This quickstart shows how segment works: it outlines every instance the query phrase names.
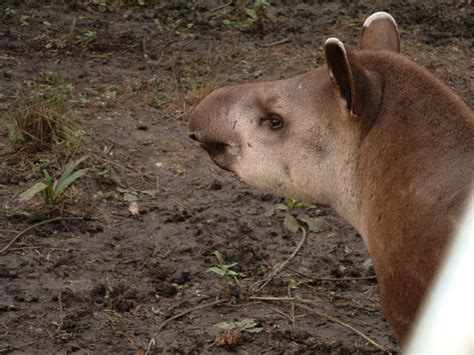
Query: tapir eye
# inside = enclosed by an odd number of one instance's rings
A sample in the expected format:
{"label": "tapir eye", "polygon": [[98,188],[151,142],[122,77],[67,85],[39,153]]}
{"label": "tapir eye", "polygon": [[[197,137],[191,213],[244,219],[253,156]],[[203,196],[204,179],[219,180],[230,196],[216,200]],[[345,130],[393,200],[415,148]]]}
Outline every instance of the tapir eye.
{"label": "tapir eye", "polygon": [[283,119],[279,116],[275,114],[271,114],[266,117],[261,118],[261,122],[266,121],[272,130],[277,130],[283,127]]}

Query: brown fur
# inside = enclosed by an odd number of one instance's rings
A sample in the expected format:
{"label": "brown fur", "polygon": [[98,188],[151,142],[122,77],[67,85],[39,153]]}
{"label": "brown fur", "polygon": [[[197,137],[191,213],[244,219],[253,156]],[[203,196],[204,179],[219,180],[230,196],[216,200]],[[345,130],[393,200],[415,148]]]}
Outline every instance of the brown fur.
{"label": "brown fur", "polygon": [[[193,112],[190,123],[190,136],[200,142],[219,166],[234,171],[245,181],[278,194],[330,205],[359,230],[372,257],[379,285],[382,307],[393,332],[401,342],[405,340],[460,217],[467,198],[473,187],[474,165],[474,115],[456,94],[426,71],[394,51],[368,50],[354,53],[336,40],[326,43],[327,66],[291,79],[272,82],[240,85],[219,89],[203,100]],[[266,118],[276,116],[282,119],[283,127],[272,131]],[[370,28],[365,31],[374,39]]]}
{"label": "brown fur", "polygon": [[370,242],[369,248],[377,272],[382,308],[398,339],[405,339],[423,296],[436,271],[449,239],[454,231],[472,187],[474,172],[474,118],[468,108],[453,92],[423,69],[403,58],[386,53],[361,53],[360,58],[365,67],[383,74],[384,90],[384,100],[375,124],[365,138],[360,148],[358,176],[361,183],[361,208],[365,221],[367,238]]}

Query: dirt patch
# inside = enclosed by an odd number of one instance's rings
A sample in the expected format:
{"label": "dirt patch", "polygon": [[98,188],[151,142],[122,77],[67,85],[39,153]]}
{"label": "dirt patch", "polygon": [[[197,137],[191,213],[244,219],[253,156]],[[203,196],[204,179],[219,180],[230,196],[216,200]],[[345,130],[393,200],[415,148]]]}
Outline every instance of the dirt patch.
{"label": "dirt patch", "polygon": [[[337,36],[355,46],[362,19],[379,9],[378,2],[310,1],[293,6],[278,0],[256,22],[244,9],[217,1],[162,1],[160,5],[99,8],[88,1],[75,1],[60,6],[50,1],[8,1],[0,6],[0,110],[5,113],[19,85],[25,88],[51,84],[52,77],[72,86],[73,125],[79,142],[74,149],[90,155],[94,170],[72,188],[64,205],[47,211],[38,200],[28,205],[18,203],[17,195],[41,177],[31,166],[42,158],[51,159],[51,169],[59,168],[65,158],[55,159],[49,152],[24,152],[13,142],[5,125],[0,130],[0,203],[0,248],[27,226],[61,215],[82,220],[61,220],[40,226],[23,235],[0,259],[0,353],[138,353],[149,350],[154,353],[335,353],[360,353],[379,351],[347,328],[285,302],[259,302],[250,296],[301,297],[315,301],[319,310],[353,326],[393,352],[398,350],[379,309],[376,283],[362,239],[331,210],[320,206],[310,214],[326,218],[334,228],[328,232],[310,233],[302,249],[283,272],[258,293],[251,288],[290,255],[302,236],[285,231],[282,214],[265,218],[264,211],[282,199],[251,188],[214,166],[206,155],[187,138],[185,113],[207,92],[225,83],[281,78],[306,71],[323,63],[321,45],[327,36]],[[449,84],[473,106],[472,34],[473,8],[460,2],[386,1],[383,9],[394,14],[402,30],[402,51]],[[207,269],[219,264],[214,251],[220,251],[239,277],[221,278]],[[253,319],[253,327],[226,332],[214,325],[223,322],[236,322]],[[128,209],[130,195],[137,196],[141,214],[133,217]],[[165,320],[188,309],[193,310],[159,328]],[[231,300],[205,307],[208,303],[223,299]]]}

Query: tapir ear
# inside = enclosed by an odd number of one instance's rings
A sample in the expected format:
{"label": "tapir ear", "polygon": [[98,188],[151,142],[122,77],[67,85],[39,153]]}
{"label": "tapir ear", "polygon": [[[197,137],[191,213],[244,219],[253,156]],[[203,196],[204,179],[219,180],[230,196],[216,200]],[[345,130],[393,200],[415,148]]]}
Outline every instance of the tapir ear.
{"label": "tapir ear", "polygon": [[354,75],[353,68],[358,72],[364,71],[363,69],[355,68],[355,60],[352,54],[348,51],[340,40],[336,38],[328,38],[325,43],[325,54],[330,77],[339,90],[342,98],[346,101],[347,107],[350,111],[352,115],[357,115],[358,95]]}
{"label": "tapir ear", "polygon": [[365,21],[362,28],[360,40],[360,50],[385,50],[397,53],[400,53],[400,37],[397,23],[391,15],[385,12],[377,12],[368,17]]}
{"label": "tapir ear", "polygon": [[346,102],[347,108],[352,116],[363,120],[363,126],[368,129],[376,117],[380,106],[382,95],[382,86],[380,76],[376,73],[365,69],[354,53],[339,40],[335,38],[329,38],[325,43],[325,54],[330,77],[339,91],[341,98]]}

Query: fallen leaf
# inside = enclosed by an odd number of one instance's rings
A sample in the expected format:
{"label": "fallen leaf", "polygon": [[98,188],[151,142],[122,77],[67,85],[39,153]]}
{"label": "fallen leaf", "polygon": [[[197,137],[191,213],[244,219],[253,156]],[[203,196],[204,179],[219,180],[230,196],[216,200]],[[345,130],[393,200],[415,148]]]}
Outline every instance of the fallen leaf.
{"label": "fallen leaf", "polygon": [[240,334],[238,330],[233,329],[229,329],[221,333],[219,333],[211,344],[210,347],[216,346],[230,348],[235,347],[238,343],[239,338]]}
{"label": "fallen leaf", "polygon": [[272,206],[266,211],[264,215],[267,217],[269,217],[273,215],[277,210],[288,210],[288,206],[282,203],[278,203]]}
{"label": "fallen leaf", "polygon": [[138,216],[140,213],[140,207],[137,201],[132,201],[130,204],[128,209],[130,213],[134,216]]}
{"label": "fallen leaf", "polygon": [[244,320],[233,322],[221,322],[214,325],[214,327],[216,327],[221,329],[228,330],[236,329],[240,331],[245,331],[251,333],[258,333],[264,330],[263,327],[257,325],[259,324],[254,320],[252,319],[242,319]]}
{"label": "fallen leaf", "polygon": [[296,233],[297,232],[299,228],[299,224],[297,219],[292,215],[289,213],[285,216],[284,225],[287,229],[289,231],[292,233]]}
{"label": "fallen leaf", "polygon": [[322,218],[314,217],[316,218],[310,217],[304,214],[299,214],[301,215],[298,215],[297,219],[307,224],[310,231],[315,232],[327,231],[331,229],[332,227],[327,221]]}

